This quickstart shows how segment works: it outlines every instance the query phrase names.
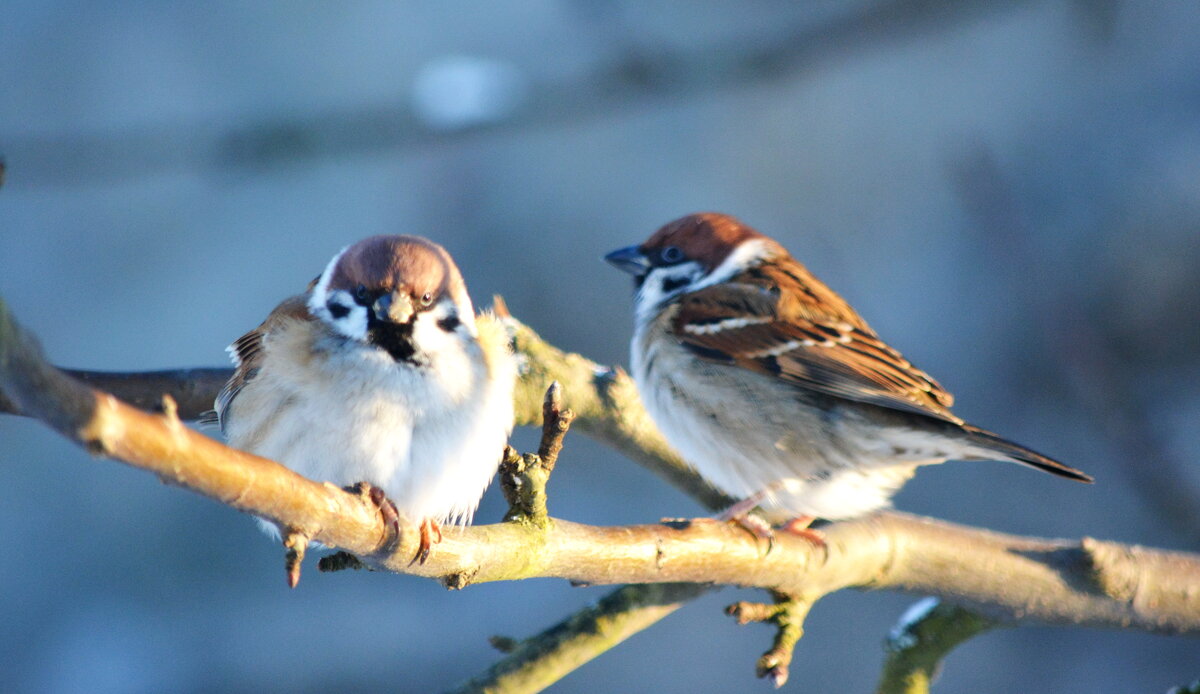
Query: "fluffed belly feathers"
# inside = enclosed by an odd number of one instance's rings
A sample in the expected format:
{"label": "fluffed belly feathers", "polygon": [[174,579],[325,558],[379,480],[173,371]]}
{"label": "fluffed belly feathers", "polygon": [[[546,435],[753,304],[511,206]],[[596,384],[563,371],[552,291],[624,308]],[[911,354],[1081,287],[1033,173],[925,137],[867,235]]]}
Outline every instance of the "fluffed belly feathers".
{"label": "fluffed belly feathers", "polygon": [[[405,366],[369,355],[357,355],[350,364],[332,360],[326,364],[280,358],[282,352],[265,358],[262,372],[238,394],[231,406],[226,435],[231,445],[278,461],[305,477],[346,486],[365,480],[383,491],[402,514],[414,520],[429,518],[441,522],[468,523],[493,475],[512,426],[512,394],[515,368],[509,355],[491,361],[465,360],[460,368],[424,369]],[[479,322],[482,333],[501,329]]]}
{"label": "fluffed belly feathers", "polygon": [[[829,397],[778,384],[770,378],[728,366],[699,360],[668,338],[639,346],[635,335],[632,371],[644,404],[666,439],[697,472],[726,494],[739,499],[763,493],[763,507],[773,519],[809,515],[832,520],[855,517],[890,505],[890,497],[913,475],[917,466],[938,463],[955,455],[944,435],[904,425],[911,417],[895,414],[896,426],[883,429],[862,420],[859,407],[838,408]],[[817,399],[824,399],[824,407],[817,407]]]}

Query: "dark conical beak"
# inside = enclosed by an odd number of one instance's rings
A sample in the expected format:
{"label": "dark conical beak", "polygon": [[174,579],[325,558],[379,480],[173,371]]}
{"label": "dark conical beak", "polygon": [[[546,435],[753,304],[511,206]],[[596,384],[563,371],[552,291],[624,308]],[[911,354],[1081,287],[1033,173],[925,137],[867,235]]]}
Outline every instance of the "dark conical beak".
{"label": "dark conical beak", "polygon": [[632,275],[637,278],[643,278],[650,271],[651,266],[646,256],[640,251],[638,246],[630,246],[613,251],[603,258],[615,267]]}
{"label": "dark conical beak", "polygon": [[411,299],[407,293],[397,292],[392,292],[379,297],[372,307],[374,311],[376,318],[382,321],[400,324],[407,323],[414,313],[414,309]]}

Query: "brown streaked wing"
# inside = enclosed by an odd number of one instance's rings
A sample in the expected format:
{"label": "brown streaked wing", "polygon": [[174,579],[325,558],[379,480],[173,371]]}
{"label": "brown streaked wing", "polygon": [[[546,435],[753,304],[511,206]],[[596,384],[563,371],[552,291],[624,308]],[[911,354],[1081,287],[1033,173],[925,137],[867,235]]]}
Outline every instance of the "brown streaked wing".
{"label": "brown streaked wing", "polygon": [[235,373],[218,394],[216,401],[216,414],[224,434],[228,410],[233,401],[244,386],[254,379],[262,365],[264,338],[284,322],[291,320],[313,320],[307,308],[307,295],[299,295],[288,298],[278,305],[258,327],[238,338],[229,348],[230,353],[235,365]]}
{"label": "brown streaked wing", "polygon": [[677,339],[701,358],[733,364],[829,395],[961,423],[948,409],[954,399],[937,382],[903,358],[897,351],[886,345],[844,301],[795,263],[795,268],[755,268],[720,285],[683,296],[673,326]]}

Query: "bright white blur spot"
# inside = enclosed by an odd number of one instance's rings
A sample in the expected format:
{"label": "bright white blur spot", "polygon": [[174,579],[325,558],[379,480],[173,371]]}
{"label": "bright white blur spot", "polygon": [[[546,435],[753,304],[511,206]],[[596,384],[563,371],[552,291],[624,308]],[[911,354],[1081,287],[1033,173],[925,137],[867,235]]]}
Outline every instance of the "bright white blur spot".
{"label": "bright white blur spot", "polygon": [[510,116],[526,100],[527,78],[512,64],[492,59],[468,56],[446,56],[426,63],[418,72],[413,87],[413,105],[418,116],[432,128],[442,130],[457,130],[497,122]]}
{"label": "bright white blur spot", "polygon": [[939,605],[939,599],[935,597],[926,597],[911,605],[903,614],[888,635],[887,647],[894,651],[912,647],[916,643],[916,639],[912,632],[912,627],[922,620]]}

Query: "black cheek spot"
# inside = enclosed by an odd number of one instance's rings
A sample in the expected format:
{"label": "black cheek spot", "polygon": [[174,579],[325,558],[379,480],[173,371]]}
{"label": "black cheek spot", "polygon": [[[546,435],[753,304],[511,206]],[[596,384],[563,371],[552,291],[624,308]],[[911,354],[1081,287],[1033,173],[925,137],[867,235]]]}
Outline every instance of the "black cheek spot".
{"label": "black cheek spot", "polygon": [[662,291],[664,294],[668,294],[688,285],[691,283],[691,279],[687,277],[682,277],[678,278],[667,278],[662,281]]}
{"label": "black cheek spot", "polygon": [[331,302],[326,305],[333,318],[338,319],[343,318],[349,314],[350,310],[349,308],[339,303]]}
{"label": "black cheek spot", "polygon": [[456,315],[451,315],[437,321],[438,327],[447,332],[453,332],[462,323]]}

